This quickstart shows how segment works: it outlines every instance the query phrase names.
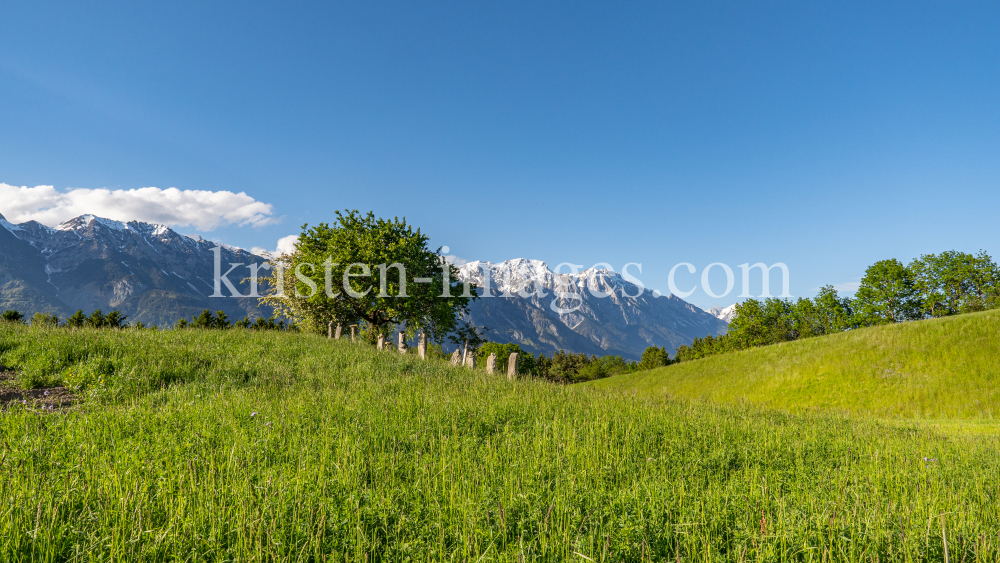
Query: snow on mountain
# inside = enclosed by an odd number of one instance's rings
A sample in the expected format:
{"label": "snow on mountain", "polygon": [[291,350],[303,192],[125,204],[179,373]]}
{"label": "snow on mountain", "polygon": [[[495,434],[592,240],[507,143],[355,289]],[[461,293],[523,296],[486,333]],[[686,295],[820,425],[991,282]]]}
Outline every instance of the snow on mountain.
{"label": "snow on mountain", "polygon": [[[130,316],[130,320],[160,325],[169,324],[204,309],[225,310],[231,317],[254,316],[260,313],[255,298],[213,298],[214,258],[215,243],[178,234],[167,226],[133,221],[121,222],[90,215],[83,215],[64,222],[54,229],[33,221],[12,225],[0,216],[0,304],[25,313],[50,312],[65,316],[76,310],[117,309]],[[222,249],[222,263],[247,263],[260,261],[246,252],[226,244]],[[247,270],[234,272],[229,278],[239,288]]]}
{"label": "snow on mountain", "polygon": [[8,222],[2,214],[0,214],[0,225],[16,236],[16,231],[21,231],[21,226]]}
{"label": "snow on mountain", "polygon": [[734,304],[724,308],[716,306],[706,311],[710,314],[720,319],[728,324],[734,318],[736,310],[736,304]]}
{"label": "snow on mountain", "polygon": [[[53,312],[65,317],[80,308],[85,311],[119,309],[134,321],[170,326],[180,317],[189,317],[203,309],[225,310],[231,318],[261,315],[256,298],[213,298],[214,252],[217,245],[198,236],[184,236],[163,225],[114,221],[86,214],[65,222],[55,229],[30,221],[15,225],[0,218],[0,306],[25,312]],[[496,264],[480,261],[462,264],[459,277],[475,282],[482,297],[471,304],[469,321],[490,329],[486,336],[493,341],[518,343],[529,352],[551,354],[557,351],[602,355],[616,354],[632,360],[639,359],[646,346],[662,346],[671,352],[698,337],[725,332],[726,323],[673,295],[661,296],[638,286],[612,270],[593,269],[572,273],[554,273],[543,260],[514,259]],[[260,262],[259,258],[237,247],[222,246],[222,264]],[[248,270],[239,270],[228,277],[245,295],[248,288],[240,281]]]}
{"label": "snow on mountain", "polygon": [[551,354],[558,351],[601,355],[616,354],[629,359],[638,359],[646,346],[662,346],[672,352],[679,345],[690,343],[693,338],[724,332],[726,324],[672,294],[662,297],[627,280],[619,273],[604,269],[591,269],[573,273],[554,273],[543,260],[512,259],[496,264],[483,261],[468,262],[460,267],[460,277],[476,284],[481,297],[470,305],[470,320],[480,326],[488,327],[487,337],[493,341],[518,343],[529,352]]}

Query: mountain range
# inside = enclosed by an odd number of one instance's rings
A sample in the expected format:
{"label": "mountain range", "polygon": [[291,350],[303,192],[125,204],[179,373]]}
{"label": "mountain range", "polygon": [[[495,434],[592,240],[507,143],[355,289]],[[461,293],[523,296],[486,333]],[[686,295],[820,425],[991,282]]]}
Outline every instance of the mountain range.
{"label": "mountain range", "polygon": [[[0,214],[0,310],[13,308],[29,316],[36,312],[54,313],[64,318],[80,308],[85,312],[116,309],[129,316],[129,321],[164,327],[205,310],[223,310],[231,318],[269,316],[252,297],[213,297],[217,251],[224,274],[231,264],[262,264],[266,259],[236,248],[180,234],[165,226],[135,221],[120,222],[89,215],[80,216],[52,228],[33,221],[13,225]],[[597,355],[617,354],[634,361],[648,345],[663,346],[670,352],[698,337],[725,332],[727,322],[672,295],[660,296],[638,286],[611,270],[588,270],[574,274],[556,275],[542,261],[519,259],[499,263],[471,262],[460,266],[461,278],[476,282],[482,297],[471,304],[469,322],[489,328],[486,337],[493,341],[518,343],[529,352],[552,354],[558,350]],[[239,293],[249,296],[248,268],[238,268],[229,277]]]}
{"label": "mountain range", "polygon": [[619,355],[635,361],[648,346],[662,346],[672,353],[678,346],[690,343],[694,338],[723,333],[727,326],[726,322],[673,295],[660,296],[625,279],[618,272],[592,269],[573,274],[554,274],[543,261],[516,259],[496,264],[478,261],[466,263],[460,267],[462,278],[476,283],[481,297],[470,305],[470,317],[475,324],[489,328],[487,336],[490,340],[515,342],[528,351],[550,355],[558,350],[597,355]]}
{"label": "mountain range", "polygon": [[[216,243],[180,234],[165,226],[134,221],[126,223],[87,215],[78,217],[51,228],[34,221],[13,225],[0,214],[0,309],[14,309],[30,315],[36,312],[53,313],[65,318],[80,308],[87,314],[98,308],[106,312],[116,309],[127,315],[130,322],[142,322],[148,325],[171,326],[180,318],[188,318],[204,309],[221,310],[234,319],[247,315],[252,319],[264,313],[253,298],[213,298]],[[265,260],[240,249],[223,247],[219,250],[221,263],[261,263]],[[248,282],[238,282],[249,274],[245,268],[241,274],[236,270],[229,278],[242,295],[249,293]]]}

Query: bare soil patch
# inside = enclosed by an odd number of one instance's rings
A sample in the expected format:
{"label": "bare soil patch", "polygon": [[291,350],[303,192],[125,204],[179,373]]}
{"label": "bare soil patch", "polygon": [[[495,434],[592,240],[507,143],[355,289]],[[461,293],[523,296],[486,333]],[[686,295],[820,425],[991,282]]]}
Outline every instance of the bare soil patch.
{"label": "bare soil patch", "polygon": [[66,387],[56,387],[33,389],[27,390],[14,388],[13,385],[16,378],[16,373],[0,365],[0,409],[5,410],[14,405],[20,405],[31,408],[48,411],[62,410],[70,407],[77,403],[79,399]]}

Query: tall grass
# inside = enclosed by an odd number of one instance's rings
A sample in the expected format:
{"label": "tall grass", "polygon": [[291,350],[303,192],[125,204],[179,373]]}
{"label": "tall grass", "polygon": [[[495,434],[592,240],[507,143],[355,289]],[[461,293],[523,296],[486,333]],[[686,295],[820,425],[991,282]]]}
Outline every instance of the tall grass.
{"label": "tall grass", "polygon": [[986,312],[862,329],[705,358],[644,372],[617,376],[594,383],[596,387],[654,396],[704,400],[721,403],[747,402],[777,409],[823,409],[883,417],[921,417],[994,420],[1000,416],[1000,309]]}
{"label": "tall grass", "polygon": [[[0,338],[4,365],[18,369],[32,358],[17,350],[45,345],[57,363],[65,352],[83,364],[100,354],[115,367],[105,377],[104,390],[76,409],[48,415],[17,406],[0,415],[0,560],[9,561],[724,561],[943,561],[946,544],[951,561],[994,561],[1000,558],[1000,459],[995,441],[946,438],[927,431],[890,428],[870,420],[820,414],[789,415],[745,406],[714,406],[629,396],[529,380],[507,382],[505,378],[306,335],[230,332],[71,332],[2,328]],[[55,367],[45,377],[55,377],[73,366]]]}

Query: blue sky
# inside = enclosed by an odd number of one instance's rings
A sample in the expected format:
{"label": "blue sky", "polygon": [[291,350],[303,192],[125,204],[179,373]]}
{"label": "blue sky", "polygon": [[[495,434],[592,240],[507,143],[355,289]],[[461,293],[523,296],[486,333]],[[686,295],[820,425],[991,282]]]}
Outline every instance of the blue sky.
{"label": "blue sky", "polygon": [[[854,283],[875,260],[949,250],[1000,252],[995,216],[1000,196],[1000,11],[996,3],[621,3],[219,3],[105,4],[101,7],[35,2],[0,6],[0,181],[10,186],[54,186],[56,191],[142,188],[242,192],[268,208],[267,220],[195,222],[178,230],[245,247],[270,247],[305,224],[332,220],[337,209],[373,210],[380,216],[404,216],[462,258],[496,261],[518,257],[582,264],[639,262],[646,286],[667,292],[667,272],[680,261],[696,264],[698,273],[678,275],[678,286],[690,288],[708,263],[786,262],[793,296],[811,296],[819,285]],[[688,299],[699,306],[733,303],[739,291],[739,269],[736,291],[718,300],[698,291]],[[715,292],[726,284],[717,268]]]}

